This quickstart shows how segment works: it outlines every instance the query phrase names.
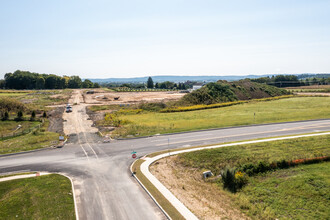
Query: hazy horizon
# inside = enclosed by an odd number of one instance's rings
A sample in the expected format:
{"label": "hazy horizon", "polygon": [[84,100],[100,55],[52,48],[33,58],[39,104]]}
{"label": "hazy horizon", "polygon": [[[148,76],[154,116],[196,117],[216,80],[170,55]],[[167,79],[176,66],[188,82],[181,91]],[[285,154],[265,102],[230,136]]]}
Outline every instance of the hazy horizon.
{"label": "hazy horizon", "polygon": [[323,0],[310,1],[306,0],[293,0],[265,1],[257,0],[247,1],[239,0],[233,1],[209,0],[205,1],[189,0],[170,1],[161,2],[148,0],[134,1],[119,1],[98,0],[94,1],[80,0],[64,1],[19,0],[0,2],[0,79],[8,72],[13,72],[18,69],[41,73],[64,75],[78,75],[82,78],[125,78],[164,75],[200,76],[235,76],[277,74],[330,73],[330,2]]}

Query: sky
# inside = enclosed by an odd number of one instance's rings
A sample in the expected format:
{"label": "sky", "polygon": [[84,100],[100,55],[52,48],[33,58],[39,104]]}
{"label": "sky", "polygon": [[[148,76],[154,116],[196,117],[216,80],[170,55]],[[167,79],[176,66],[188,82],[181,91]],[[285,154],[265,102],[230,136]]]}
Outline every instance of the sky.
{"label": "sky", "polygon": [[133,0],[129,1],[95,0],[28,0],[0,0],[0,79],[7,73],[19,69],[33,72],[63,75],[78,75],[84,78],[130,77],[162,75],[224,75],[326,73],[330,73],[330,0],[324,0],[225,0]]}

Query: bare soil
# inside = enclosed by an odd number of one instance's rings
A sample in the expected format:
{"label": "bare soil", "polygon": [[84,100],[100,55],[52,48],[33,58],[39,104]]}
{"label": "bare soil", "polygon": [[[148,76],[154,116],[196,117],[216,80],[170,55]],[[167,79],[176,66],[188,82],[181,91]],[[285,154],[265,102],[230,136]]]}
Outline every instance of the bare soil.
{"label": "bare soil", "polygon": [[[185,95],[184,93],[174,92],[109,92],[102,90],[96,90],[94,94],[87,94],[85,93],[83,94],[85,103],[88,104],[104,105],[121,104],[135,104],[143,102],[164,102],[176,100],[180,99],[181,97]],[[116,101],[115,98],[119,98]]]}
{"label": "bare soil", "polygon": [[202,174],[200,170],[184,167],[176,162],[177,156],[172,156],[158,161],[151,166],[150,167],[150,172],[163,184],[186,206],[193,211],[196,216],[201,219],[211,220],[218,219],[250,219],[235,208],[234,209],[233,201],[228,197],[224,191],[220,190],[214,183],[206,182],[202,179]]}
{"label": "bare soil", "polygon": [[86,112],[86,105],[83,100],[82,94],[82,90],[74,90],[72,94],[72,96],[69,100],[70,105],[71,103],[72,108],[72,112],[68,113],[64,112],[63,114],[64,126],[64,133],[67,135],[77,134],[84,133],[94,133],[99,132],[97,128],[92,126],[93,122],[89,117]]}
{"label": "bare soil", "polygon": [[64,110],[64,107],[57,107],[47,112],[49,123],[49,125],[48,130],[52,132],[57,132],[55,133],[63,134],[63,120],[62,118]]}

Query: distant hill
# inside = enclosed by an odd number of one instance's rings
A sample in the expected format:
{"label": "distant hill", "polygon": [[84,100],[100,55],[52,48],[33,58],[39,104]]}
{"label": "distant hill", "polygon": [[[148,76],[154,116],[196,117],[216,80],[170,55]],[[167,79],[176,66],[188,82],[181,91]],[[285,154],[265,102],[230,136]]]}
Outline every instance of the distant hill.
{"label": "distant hill", "polygon": [[[261,77],[272,76],[270,75],[257,75],[235,76],[173,76],[165,75],[163,76],[151,76],[154,82],[162,82],[169,81],[177,83],[182,82],[190,81],[205,82],[214,82],[219,80],[223,80],[232,81],[248,78],[252,79]],[[113,78],[99,79],[95,79],[89,78],[92,82],[105,83],[111,82],[114,83],[142,83],[147,81],[148,77],[137,77],[133,78]]]}
{"label": "distant hill", "polygon": [[201,88],[190,93],[186,95],[180,100],[183,105],[211,104],[217,103],[234,101],[241,100],[257,99],[291,94],[287,91],[273,86],[271,86],[264,84],[253,82],[247,79],[241,80],[232,82],[222,81],[208,83]]}
{"label": "distant hill", "polygon": [[[253,79],[263,77],[269,77],[278,75],[282,75],[280,74],[266,74],[264,75],[252,75],[230,76],[201,76],[203,75],[197,76],[178,76],[174,75],[172,76],[168,75],[156,76],[151,76],[154,82],[162,82],[169,81],[177,83],[182,82],[190,81],[205,82],[215,82],[219,80],[235,81],[247,78]],[[95,82],[100,83],[110,83],[108,82],[117,83],[143,83],[147,82],[148,76],[144,77],[122,78],[107,78],[103,79],[89,78],[88,79],[95,83]],[[321,74],[304,73],[302,74],[292,74],[298,76],[299,79],[314,77],[318,77],[320,78],[324,77],[326,78],[330,77],[330,74],[325,73]]]}

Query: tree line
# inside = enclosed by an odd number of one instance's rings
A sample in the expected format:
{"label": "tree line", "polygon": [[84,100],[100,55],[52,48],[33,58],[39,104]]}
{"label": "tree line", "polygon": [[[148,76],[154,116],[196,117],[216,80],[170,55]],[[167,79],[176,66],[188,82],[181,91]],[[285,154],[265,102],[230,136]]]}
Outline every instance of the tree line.
{"label": "tree line", "polygon": [[268,77],[270,76],[257,78],[255,79],[251,79],[251,81],[271,85],[278,87],[296,87],[300,86],[317,85],[325,85],[330,84],[330,78],[324,78],[326,77],[318,78],[314,77],[312,78],[308,78],[300,79],[295,75],[275,75],[277,76]]}
{"label": "tree line", "polygon": [[35,73],[27,71],[22,71],[18,70],[13,73],[6,73],[3,80],[0,81],[0,88],[5,89],[18,89],[16,90],[25,89],[54,89],[77,88],[98,88],[101,86],[97,83],[94,83],[87,79],[86,78],[83,82],[79,76],[60,76],[52,74],[43,74]]}

